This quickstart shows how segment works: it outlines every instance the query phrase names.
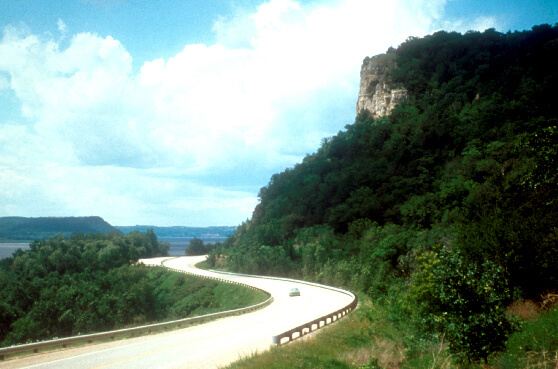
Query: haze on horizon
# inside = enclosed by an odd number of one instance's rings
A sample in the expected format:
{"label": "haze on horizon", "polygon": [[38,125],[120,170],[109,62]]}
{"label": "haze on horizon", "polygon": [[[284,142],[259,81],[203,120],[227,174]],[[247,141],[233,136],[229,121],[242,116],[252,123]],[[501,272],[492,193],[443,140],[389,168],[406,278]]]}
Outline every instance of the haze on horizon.
{"label": "haze on horizon", "polygon": [[462,32],[492,28],[502,32],[528,29],[542,23],[554,24],[558,18],[557,1],[402,0],[392,1],[351,0],[301,1],[288,0],[192,1],[133,2],[129,0],[34,1],[1,3],[0,12],[0,216],[80,216],[99,215],[112,225],[201,226],[238,225],[252,215],[259,189],[267,184],[271,175],[299,163],[305,155],[317,151],[322,138],[332,136],[354,121],[361,62],[365,57],[385,52],[390,46],[396,47],[410,36],[420,37],[441,30]]}

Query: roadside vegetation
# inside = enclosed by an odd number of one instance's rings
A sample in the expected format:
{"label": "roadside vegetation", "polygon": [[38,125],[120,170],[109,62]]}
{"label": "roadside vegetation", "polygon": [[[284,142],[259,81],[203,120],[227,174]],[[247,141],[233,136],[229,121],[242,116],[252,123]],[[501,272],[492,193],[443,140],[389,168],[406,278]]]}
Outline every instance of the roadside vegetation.
{"label": "roadside vegetation", "polygon": [[263,293],[239,286],[226,284],[168,271],[163,268],[134,265],[138,258],[167,255],[169,245],[159,242],[152,230],[143,233],[135,231],[125,236],[116,230],[107,234],[75,234],[68,238],[62,235],[31,243],[29,251],[18,251],[10,258],[0,260],[0,347],[42,340],[110,330],[201,315],[253,305],[268,298]]}
{"label": "roadside vegetation", "polygon": [[[233,271],[294,277],[350,289],[364,294],[372,301],[359,312],[361,329],[352,329],[364,347],[378,341],[391,343],[394,360],[385,360],[372,352],[369,363],[357,363],[373,368],[440,368],[492,366],[497,368],[554,367],[558,364],[557,331],[544,328],[556,324],[556,294],[558,290],[558,171],[558,113],[555,90],[558,83],[558,26],[540,25],[529,31],[502,34],[492,29],[464,34],[441,32],[422,38],[410,38],[396,49],[387,50],[398,63],[390,73],[393,88],[405,88],[410,96],[387,117],[376,119],[363,112],[334,137],[324,138],[320,148],[297,165],[271,177],[269,184],[260,190],[259,203],[250,220],[242,224],[228,240],[210,253],[208,264]],[[293,363],[278,367],[353,367],[351,360],[312,358],[303,366]],[[344,338],[330,345],[347,352],[353,350]],[[271,351],[281,356],[284,349]],[[531,306],[533,315],[524,314]]]}

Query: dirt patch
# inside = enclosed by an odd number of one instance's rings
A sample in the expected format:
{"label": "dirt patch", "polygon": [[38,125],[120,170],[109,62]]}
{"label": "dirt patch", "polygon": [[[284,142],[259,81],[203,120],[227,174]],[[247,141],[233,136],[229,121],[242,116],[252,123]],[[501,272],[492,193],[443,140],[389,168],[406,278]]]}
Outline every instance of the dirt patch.
{"label": "dirt patch", "polygon": [[523,301],[517,301],[512,303],[507,309],[508,313],[512,316],[519,318],[523,320],[533,320],[537,318],[540,314],[540,309],[539,305],[532,300],[527,300]]}
{"label": "dirt patch", "polygon": [[366,365],[376,358],[383,368],[390,369],[395,369],[400,367],[405,360],[405,349],[397,345],[392,341],[378,337],[373,340],[370,346],[361,348],[347,352],[344,359],[347,362],[357,366]]}

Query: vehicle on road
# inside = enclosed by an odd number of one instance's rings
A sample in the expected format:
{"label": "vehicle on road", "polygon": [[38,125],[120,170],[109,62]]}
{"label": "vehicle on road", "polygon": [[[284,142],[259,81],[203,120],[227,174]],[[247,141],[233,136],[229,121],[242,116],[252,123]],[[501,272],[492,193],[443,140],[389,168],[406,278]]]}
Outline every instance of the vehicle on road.
{"label": "vehicle on road", "polygon": [[289,291],[289,296],[291,297],[296,296],[300,296],[300,292],[298,288],[291,288],[290,293]]}

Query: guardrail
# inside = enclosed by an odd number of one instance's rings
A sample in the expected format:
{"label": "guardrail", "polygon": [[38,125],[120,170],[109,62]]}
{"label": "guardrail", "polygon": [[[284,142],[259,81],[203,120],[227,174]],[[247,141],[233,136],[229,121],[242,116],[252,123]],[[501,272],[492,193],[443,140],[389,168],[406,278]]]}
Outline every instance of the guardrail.
{"label": "guardrail", "polygon": [[[240,283],[217,278],[214,279],[227,283],[242,285],[246,287],[264,292],[269,297],[264,301],[254,305],[242,308],[200,316],[136,327],[110,331],[51,340],[0,348],[0,361],[4,360],[5,355],[28,351],[32,351],[35,353],[42,349],[54,347],[66,348],[69,344],[85,342],[92,343],[91,341],[109,338],[113,340],[118,336],[127,335],[133,335],[137,333],[151,332],[158,329],[165,329],[184,326],[218,318],[245,313],[265,307],[273,302],[273,298],[270,293],[255,287]],[[175,269],[167,268],[167,269],[193,275],[198,275]]]}
{"label": "guardrail", "polygon": [[[355,294],[353,301],[345,307],[334,312],[323,316],[277,335],[272,336],[272,343],[278,345],[289,342],[298,338],[317,329],[319,329],[343,317],[357,307],[358,303],[358,298]],[[284,342],[282,341],[288,339]]]}

